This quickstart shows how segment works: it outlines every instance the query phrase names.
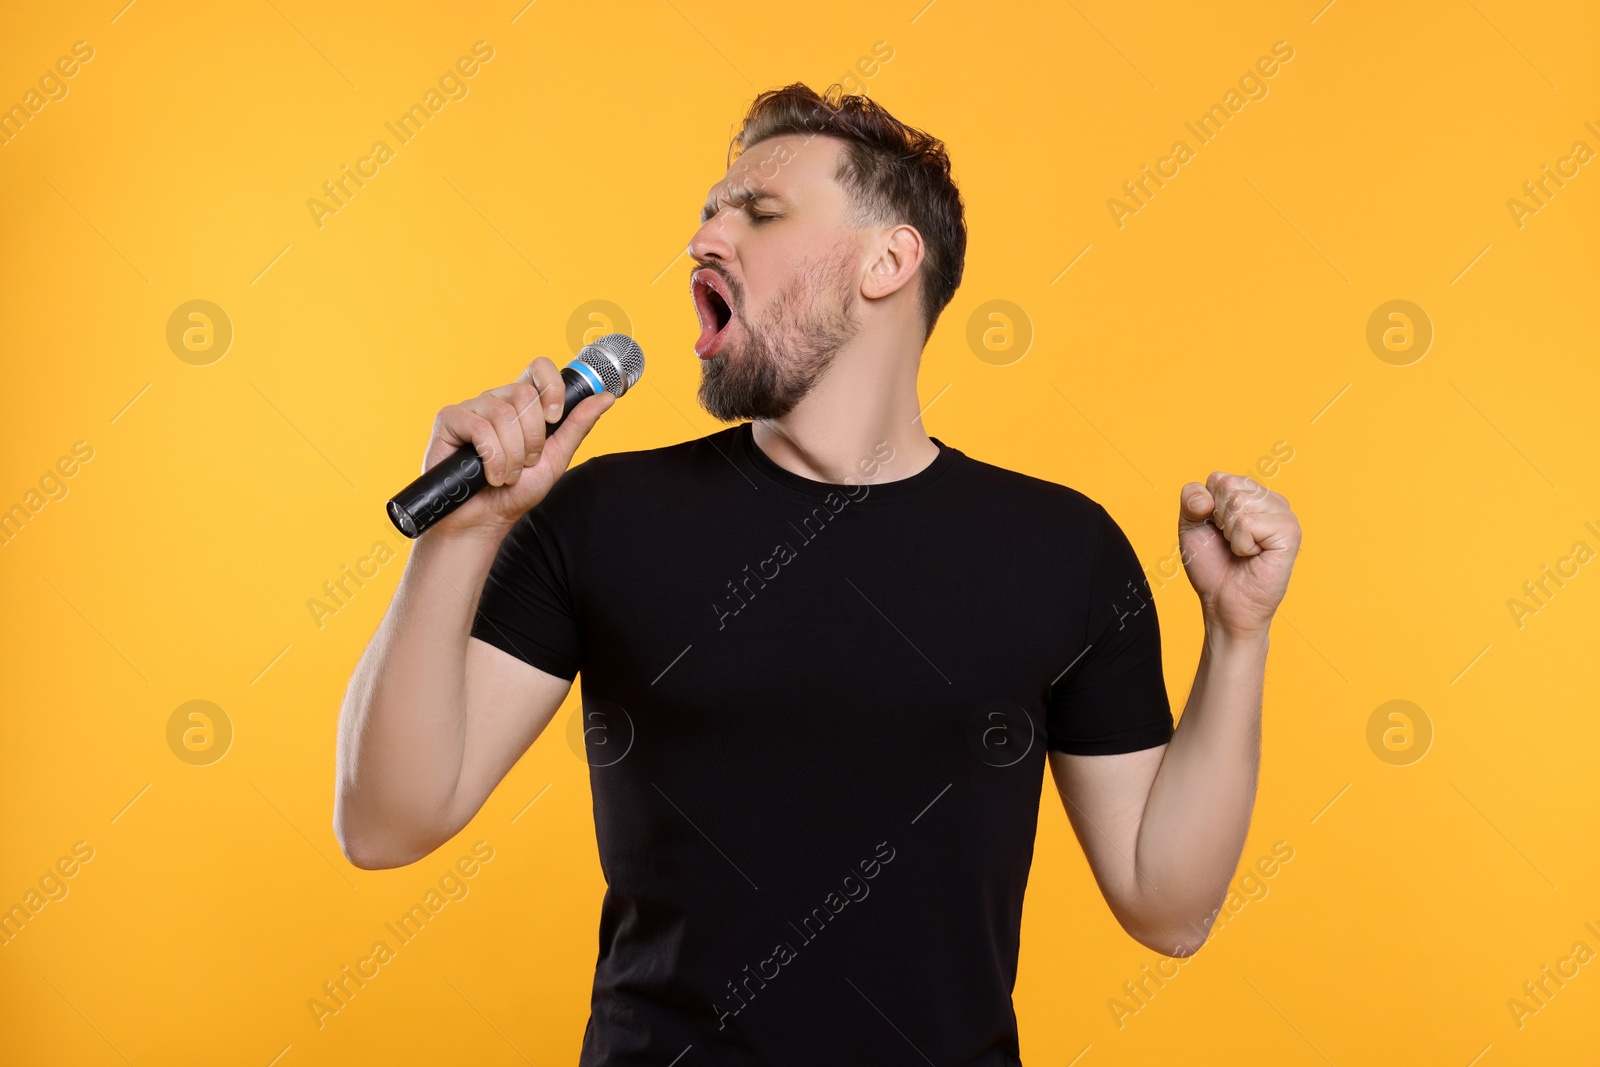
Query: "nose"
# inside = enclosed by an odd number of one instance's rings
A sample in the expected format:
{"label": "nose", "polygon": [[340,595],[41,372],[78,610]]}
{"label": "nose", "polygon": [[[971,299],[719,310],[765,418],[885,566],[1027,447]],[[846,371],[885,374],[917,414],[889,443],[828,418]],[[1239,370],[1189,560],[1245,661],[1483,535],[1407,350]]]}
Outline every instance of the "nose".
{"label": "nose", "polygon": [[688,246],[688,254],[698,263],[703,264],[713,259],[725,262],[732,258],[732,249],[723,212],[720,210],[696,231]]}

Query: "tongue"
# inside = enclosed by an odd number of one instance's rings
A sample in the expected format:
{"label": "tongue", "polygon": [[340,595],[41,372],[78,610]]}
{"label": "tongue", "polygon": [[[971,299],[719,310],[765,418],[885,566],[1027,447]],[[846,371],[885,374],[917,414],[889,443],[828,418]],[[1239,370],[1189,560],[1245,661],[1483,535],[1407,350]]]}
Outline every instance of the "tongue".
{"label": "tongue", "polygon": [[694,347],[698,356],[703,359],[709,359],[708,349],[712,341],[720,331],[714,320],[702,325],[702,331]]}

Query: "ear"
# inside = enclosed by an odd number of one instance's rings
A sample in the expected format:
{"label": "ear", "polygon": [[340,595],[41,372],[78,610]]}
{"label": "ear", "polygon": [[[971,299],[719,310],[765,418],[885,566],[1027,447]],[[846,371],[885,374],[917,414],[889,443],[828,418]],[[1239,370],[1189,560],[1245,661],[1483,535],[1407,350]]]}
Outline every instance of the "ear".
{"label": "ear", "polygon": [[889,296],[903,288],[914,276],[925,255],[923,239],[916,229],[906,224],[899,224],[883,232],[879,237],[862,286],[862,295],[868,299],[879,299]]}

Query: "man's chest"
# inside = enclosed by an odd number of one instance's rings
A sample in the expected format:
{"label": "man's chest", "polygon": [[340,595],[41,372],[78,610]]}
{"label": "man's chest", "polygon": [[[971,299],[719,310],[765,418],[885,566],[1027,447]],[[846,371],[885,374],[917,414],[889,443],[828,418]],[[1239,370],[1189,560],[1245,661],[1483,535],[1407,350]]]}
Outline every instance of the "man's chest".
{"label": "man's chest", "polygon": [[688,528],[658,529],[652,550],[591,575],[578,607],[584,645],[585,691],[631,708],[630,717],[669,722],[682,743],[740,738],[802,746],[844,740],[888,750],[908,734],[935,735],[986,749],[1039,743],[1049,686],[1082,647],[1089,561],[1043,552],[1006,530],[982,531],[934,514],[911,521],[845,505],[837,514],[800,505]]}

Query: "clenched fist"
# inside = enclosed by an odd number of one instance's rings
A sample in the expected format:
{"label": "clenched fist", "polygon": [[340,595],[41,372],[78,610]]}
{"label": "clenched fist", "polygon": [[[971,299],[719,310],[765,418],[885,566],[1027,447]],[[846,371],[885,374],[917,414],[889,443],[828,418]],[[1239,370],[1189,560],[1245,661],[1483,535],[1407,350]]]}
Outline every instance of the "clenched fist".
{"label": "clenched fist", "polygon": [[1285,497],[1244,476],[1215,472],[1203,483],[1189,482],[1180,489],[1179,538],[1186,572],[1200,600],[1207,627],[1218,626],[1225,636],[1240,638],[1264,637],[1284,595],[1301,540],[1301,528]]}
{"label": "clenched fist", "polygon": [[443,408],[437,415],[422,466],[426,471],[465,444],[472,444],[483,464],[488,485],[433,528],[457,531],[487,529],[501,535],[524,513],[539,503],[568,466],[581,441],[616,398],[607,391],[584,398],[554,434],[546,436],[546,421],[560,417],[565,401],[565,385],[559,369],[548,357],[536,358],[514,382],[489,390],[472,399]]}

